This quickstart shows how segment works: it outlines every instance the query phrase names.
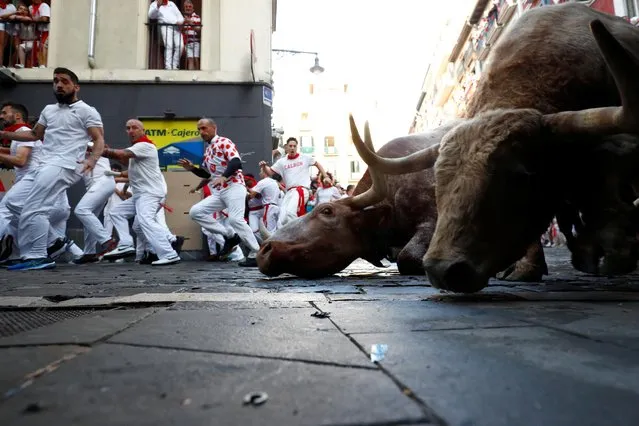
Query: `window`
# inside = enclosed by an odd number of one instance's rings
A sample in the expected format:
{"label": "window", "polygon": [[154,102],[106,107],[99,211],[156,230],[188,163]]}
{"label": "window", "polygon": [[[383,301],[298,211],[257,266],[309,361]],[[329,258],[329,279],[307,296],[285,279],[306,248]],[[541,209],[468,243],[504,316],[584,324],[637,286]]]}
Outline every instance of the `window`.
{"label": "window", "polygon": [[348,91],[348,84],[344,84],[344,93],[347,93]]}
{"label": "window", "polygon": [[185,26],[158,23],[158,14],[162,12],[162,6],[160,10],[154,5],[155,1],[149,3],[149,19],[147,24],[149,32],[149,46],[148,69],[177,69],[200,70],[201,34],[202,25],[201,16],[201,10],[202,0],[172,0],[180,10],[185,19]]}
{"label": "window", "polygon": [[314,91],[314,86],[315,85],[311,84],[309,86],[309,94],[313,95]]}
{"label": "window", "polygon": [[335,145],[335,138],[332,136],[327,136],[324,138],[324,142],[325,154],[328,155],[337,155],[337,151]]}
{"label": "window", "polygon": [[350,162],[350,180],[359,180],[362,176],[362,174],[360,168],[360,161],[358,160],[354,160]]}
{"label": "window", "polygon": [[[20,68],[47,68],[48,41],[51,12],[50,5],[52,0],[44,0],[38,5],[28,2],[9,1],[3,11],[1,15],[23,16],[41,20],[37,23],[24,22],[17,20],[6,21],[13,27],[13,33],[4,30],[0,31],[0,67],[5,66]],[[24,3],[32,5],[27,7]]]}
{"label": "window", "polygon": [[305,112],[301,113],[301,120],[304,121],[308,120],[308,112]]}
{"label": "window", "polygon": [[300,137],[300,144],[301,152],[307,154],[312,154],[314,151],[314,143],[313,136],[307,135],[305,135]]}
{"label": "window", "polygon": [[625,0],[627,13],[625,14],[630,18],[631,18],[639,15],[639,0]]}

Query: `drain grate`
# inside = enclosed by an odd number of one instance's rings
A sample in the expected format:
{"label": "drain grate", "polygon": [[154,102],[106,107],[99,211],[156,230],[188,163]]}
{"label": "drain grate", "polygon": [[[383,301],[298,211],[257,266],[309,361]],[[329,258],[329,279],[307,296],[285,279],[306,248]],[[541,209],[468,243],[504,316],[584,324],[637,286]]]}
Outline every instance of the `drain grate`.
{"label": "drain grate", "polygon": [[0,311],[0,337],[6,337],[68,319],[77,317],[93,313],[96,310],[62,309],[54,309],[50,310],[22,310]]}

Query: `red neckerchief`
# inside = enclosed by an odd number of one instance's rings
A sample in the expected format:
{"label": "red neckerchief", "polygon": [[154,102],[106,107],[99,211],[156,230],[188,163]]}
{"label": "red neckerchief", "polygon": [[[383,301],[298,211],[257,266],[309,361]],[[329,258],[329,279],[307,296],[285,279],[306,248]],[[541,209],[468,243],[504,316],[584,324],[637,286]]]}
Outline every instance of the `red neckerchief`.
{"label": "red neckerchief", "polygon": [[154,144],[146,135],[143,135],[143,136],[134,141],[133,140],[133,144],[140,143],[140,142],[144,142]]}
{"label": "red neckerchief", "polygon": [[167,6],[168,4],[168,0],[164,0],[162,4],[162,6]]}
{"label": "red neckerchief", "polygon": [[18,129],[22,127],[26,127],[30,129],[32,127],[25,123],[17,123],[10,126],[5,127],[4,130],[4,131],[9,132],[14,132]]}
{"label": "red neckerchief", "polygon": [[32,14],[35,18],[39,17],[39,9],[42,4],[42,3],[36,5],[35,3],[31,5],[32,7]]}
{"label": "red neckerchief", "polygon": [[5,9],[7,6],[7,2],[8,4],[7,0],[0,0],[0,9]]}
{"label": "red neckerchief", "polygon": [[299,157],[301,155],[298,153],[296,154],[292,156],[293,155],[288,154],[287,158],[290,160],[293,160]]}
{"label": "red neckerchief", "polygon": [[329,188],[333,185],[331,184],[329,184],[327,185],[323,183],[321,185],[324,189]]}

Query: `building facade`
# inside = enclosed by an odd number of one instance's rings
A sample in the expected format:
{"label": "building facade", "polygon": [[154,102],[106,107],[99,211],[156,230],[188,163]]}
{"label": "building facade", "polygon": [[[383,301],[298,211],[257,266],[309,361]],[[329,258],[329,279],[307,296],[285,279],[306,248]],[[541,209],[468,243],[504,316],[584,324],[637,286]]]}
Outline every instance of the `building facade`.
{"label": "building facade", "polygon": [[[472,96],[479,80],[490,59],[489,54],[492,47],[507,27],[529,9],[567,2],[572,0],[474,0],[466,10],[460,10],[461,19],[453,20],[446,33],[443,50],[447,53],[435,58],[426,75],[409,133],[421,132],[434,128],[453,118],[464,114],[467,100]],[[588,0],[580,2],[600,11],[629,18],[639,14],[638,0]]]}
{"label": "building facade", "polygon": [[[44,0],[50,7],[50,19],[46,43],[38,26],[32,48],[21,58],[17,31],[5,46],[3,56],[4,68],[0,68],[0,100],[14,100],[26,104],[35,117],[46,104],[54,102],[51,86],[53,68],[61,66],[73,70],[80,79],[80,97],[100,112],[104,121],[106,143],[111,147],[122,148],[128,145],[124,127],[126,119],[136,117],[145,122],[150,138],[156,140],[169,181],[173,163],[182,155],[197,160],[203,149],[203,144],[196,131],[195,124],[198,117],[207,116],[217,120],[219,133],[234,140],[243,156],[245,172],[258,173],[258,161],[271,158],[271,121],[272,109],[271,36],[275,28],[277,0],[172,0],[185,17],[193,10],[201,20],[188,21],[188,26],[164,25],[148,13],[153,2],[149,0]],[[72,205],[82,191],[78,189],[70,193]],[[27,1],[37,6],[41,0]]]}

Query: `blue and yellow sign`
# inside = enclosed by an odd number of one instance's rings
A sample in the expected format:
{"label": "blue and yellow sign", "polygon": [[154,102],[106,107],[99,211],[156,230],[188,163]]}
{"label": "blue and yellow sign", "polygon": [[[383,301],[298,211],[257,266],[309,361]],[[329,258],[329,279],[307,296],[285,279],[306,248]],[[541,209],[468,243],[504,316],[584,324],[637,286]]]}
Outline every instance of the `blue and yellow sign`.
{"label": "blue and yellow sign", "polygon": [[158,150],[160,163],[160,167],[174,168],[181,167],[176,165],[179,158],[185,158],[196,164],[200,164],[203,158],[204,144],[197,129],[197,119],[143,119],[142,122],[144,126],[147,137],[154,142]]}

